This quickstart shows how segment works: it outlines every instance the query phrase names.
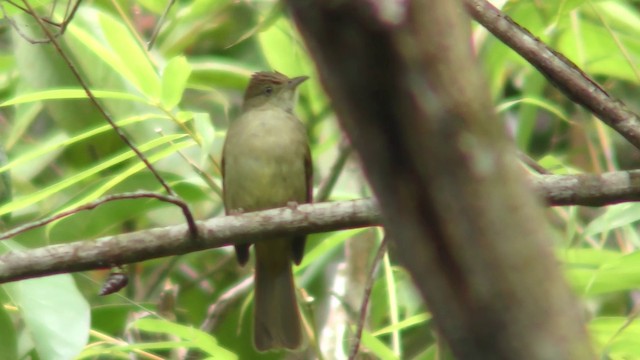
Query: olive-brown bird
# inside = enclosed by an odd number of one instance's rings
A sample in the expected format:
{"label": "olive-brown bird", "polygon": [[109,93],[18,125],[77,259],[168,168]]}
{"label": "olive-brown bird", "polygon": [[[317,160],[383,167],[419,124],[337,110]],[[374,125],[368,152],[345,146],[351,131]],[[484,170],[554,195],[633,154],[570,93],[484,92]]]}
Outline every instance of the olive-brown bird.
{"label": "olive-brown bird", "polygon": [[[229,127],[224,145],[222,162],[224,201],[227,214],[255,211],[285,206],[292,202],[299,203],[312,202],[312,167],[306,129],[293,113],[297,98],[297,87],[306,80],[307,76],[291,78],[277,72],[258,72],[253,75],[246,90],[241,114]],[[296,299],[291,262],[300,263],[304,253],[305,235],[291,238],[273,239],[256,243],[254,327],[254,343],[257,350],[264,351],[276,348],[298,349],[302,343],[302,333],[301,318]],[[243,265],[249,260],[249,244],[235,246],[238,262]]]}

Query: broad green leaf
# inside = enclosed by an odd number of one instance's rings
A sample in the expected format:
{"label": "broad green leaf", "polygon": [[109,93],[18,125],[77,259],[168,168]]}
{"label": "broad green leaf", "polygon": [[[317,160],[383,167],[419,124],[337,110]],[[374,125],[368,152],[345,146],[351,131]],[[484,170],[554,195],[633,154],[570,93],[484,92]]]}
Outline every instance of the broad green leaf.
{"label": "broad green leaf", "polygon": [[7,310],[2,306],[0,306],[0,329],[2,329],[2,336],[0,336],[0,354],[2,354],[2,358],[6,360],[18,360],[18,355],[17,342],[18,344],[16,329],[10,316],[9,315]]}
{"label": "broad green leaf", "polygon": [[79,354],[87,343],[90,329],[90,309],[88,304],[77,288],[71,275],[56,275],[54,276],[24,280],[4,285],[7,292],[15,304],[19,307],[22,318],[35,345],[40,359],[47,360],[69,360]]}
{"label": "broad green leaf", "polygon": [[93,34],[71,22],[67,31],[92,52],[130,83],[150,100],[154,101],[159,98],[160,88],[160,81],[146,54],[127,29],[116,19],[103,12],[91,12],[87,11],[87,16],[93,18],[93,23],[100,26],[105,39],[98,38]]}
{"label": "broad green leaf", "polygon": [[595,253],[591,253],[588,258],[579,262],[570,262],[567,266],[566,274],[569,281],[573,288],[580,293],[586,295],[594,295],[635,289],[640,287],[640,252],[637,252],[622,256],[615,257],[615,254],[604,252],[603,255],[608,260],[600,265],[596,263],[602,260],[594,259]]}
{"label": "broad green leaf", "polygon": [[[60,151],[72,144],[91,138],[93,136],[110,131],[113,129],[110,125],[106,124],[96,128],[80,133],[70,138],[63,134],[52,133],[50,141],[40,145],[29,152],[22,154],[6,165],[0,167],[0,173],[21,165],[28,163],[32,166],[34,159],[56,152]],[[140,122],[160,118],[167,118],[154,114],[144,114],[117,121],[116,124],[121,127]]]}
{"label": "broad green leaf", "polygon": [[[128,168],[120,172],[107,182],[94,191],[61,209],[61,212],[80,206],[88,202],[95,200],[104,195],[111,189],[119,184],[134,174],[147,168],[145,164],[141,162],[138,162]],[[195,144],[189,139],[188,140],[173,143],[166,148],[148,157],[148,161],[152,164],[169,156],[180,150],[184,149]],[[186,137],[186,135],[173,135],[160,142],[151,146],[155,147],[164,144],[167,142],[172,142]],[[149,143],[156,142],[157,141],[153,141]]]}
{"label": "broad green leaf", "polygon": [[162,76],[162,89],[161,104],[165,109],[170,110],[179,104],[187,84],[187,81],[191,72],[191,68],[188,62],[184,56],[178,56],[171,59],[164,69]]}
{"label": "broad green leaf", "polygon": [[597,348],[602,354],[601,358],[612,359],[636,359],[640,358],[640,343],[637,342],[640,337],[640,322],[636,319],[628,319],[624,317],[597,317],[588,324],[588,328],[591,336]]}
{"label": "broad green leaf", "polygon": [[305,66],[306,58],[296,33],[288,19],[284,17],[281,17],[276,21],[267,29],[259,34],[260,44],[270,66],[275,70],[283,73],[288,76],[296,76],[305,75],[309,69]]}
{"label": "broad green leaf", "polygon": [[608,250],[587,248],[577,248],[575,249],[561,249],[555,252],[558,258],[567,265],[582,266],[588,266],[594,268],[616,260],[623,256],[622,252]]}
{"label": "broad green leaf", "polygon": [[242,64],[235,61],[220,57],[211,56],[197,58],[190,62],[193,72],[189,82],[206,88],[211,87],[222,87],[240,90],[245,88],[251,75],[254,71],[247,65]]}
{"label": "broad green leaf", "polygon": [[[614,39],[602,24],[595,24],[591,21],[580,21],[579,25],[580,29],[579,33],[568,31],[563,33],[558,42],[558,50],[571,60],[582,66],[583,70],[590,75],[603,75],[636,83],[640,81],[636,75],[621,49],[620,45],[636,58],[640,53],[640,40],[634,35],[616,33],[619,43]],[[589,44],[598,44],[595,47]]]}
{"label": "broad green leaf", "polygon": [[160,94],[160,80],[157,73],[152,64],[146,51],[142,49],[141,45],[123,24],[118,20],[101,11],[99,18],[101,26],[114,54],[118,55],[119,69],[127,68],[127,72],[135,76],[131,79],[135,83],[139,90],[151,99],[158,99]]}
{"label": "broad green leaf", "polygon": [[[42,189],[31,194],[18,197],[14,200],[6,205],[0,206],[0,215],[15,211],[34,204],[47,198],[61,191],[79,183],[79,182],[97,174],[106,169],[135,157],[134,152],[130,150],[113,157],[86,170],[68,177],[48,187]],[[161,138],[153,140],[143,145],[139,146],[139,150],[143,152],[148,151],[172,141],[185,137],[187,135],[168,135]]]}

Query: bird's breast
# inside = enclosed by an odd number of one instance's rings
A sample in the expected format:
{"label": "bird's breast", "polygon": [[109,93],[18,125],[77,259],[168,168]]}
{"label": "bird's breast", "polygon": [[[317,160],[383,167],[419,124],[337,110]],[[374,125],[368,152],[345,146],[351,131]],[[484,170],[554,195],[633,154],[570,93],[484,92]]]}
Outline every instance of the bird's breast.
{"label": "bird's breast", "polygon": [[305,156],[307,147],[306,132],[303,125],[292,114],[282,111],[245,112],[229,129],[224,151],[225,163],[225,202],[227,209],[241,208],[246,211],[258,210],[286,205],[290,201],[304,202],[306,198]]}

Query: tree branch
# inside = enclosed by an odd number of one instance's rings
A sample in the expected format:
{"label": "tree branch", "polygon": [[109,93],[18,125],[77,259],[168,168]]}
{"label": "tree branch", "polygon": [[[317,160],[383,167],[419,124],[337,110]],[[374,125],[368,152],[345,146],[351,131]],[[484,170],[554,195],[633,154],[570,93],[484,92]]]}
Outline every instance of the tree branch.
{"label": "tree branch", "polygon": [[611,97],[606,91],[567,58],[552,49],[495,7],[486,0],[464,0],[467,10],[472,17],[495,36],[519,54],[540,71],[544,76],[570,99],[588,109],[597,117],[620,134],[640,150],[640,117],[625,106],[621,101]]}
{"label": "tree branch", "polygon": [[545,199],[548,204],[553,206],[566,205],[603,206],[640,200],[640,170],[612,172],[600,174],[554,175],[545,175],[533,177],[533,185],[541,197]]}
{"label": "tree branch", "polygon": [[[299,205],[298,209],[283,208],[235,216],[220,217],[197,223],[203,235],[199,240],[191,240],[185,234],[183,225],[145,230],[136,232],[21,251],[8,252],[0,256],[0,283],[61,273],[99,269],[156,258],[247,242],[259,241],[272,235],[291,234],[303,234],[352,228],[380,225],[380,215],[376,203],[370,198],[350,201]],[[599,175],[580,174],[576,175],[551,175],[535,176],[530,180],[535,190],[550,206],[569,205],[602,206],[624,202],[640,200],[640,170],[604,173]]]}
{"label": "tree branch", "polygon": [[191,238],[186,225],[181,225],[152,229],[82,241],[48,246],[31,250],[13,251],[0,255],[0,283],[47,275],[104,268],[173,255],[177,255],[244,242],[254,242],[274,237],[316,232],[322,232],[378,225],[380,224],[379,215],[374,202],[370,200],[355,200],[341,202],[306,204],[294,208],[282,208],[233,216],[218,217],[197,223],[199,236],[196,240]]}

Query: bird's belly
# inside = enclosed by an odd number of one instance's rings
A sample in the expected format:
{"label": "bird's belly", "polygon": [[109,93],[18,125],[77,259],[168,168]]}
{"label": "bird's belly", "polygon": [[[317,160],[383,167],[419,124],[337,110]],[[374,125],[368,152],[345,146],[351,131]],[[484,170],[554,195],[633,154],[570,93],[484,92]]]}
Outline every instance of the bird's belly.
{"label": "bird's belly", "polygon": [[[247,141],[241,148],[242,150],[226,154],[225,183],[225,203],[228,210],[234,210],[253,211],[283,206],[292,201],[303,203],[306,199],[306,179],[304,159],[304,148],[297,148],[297,144],[288,143],[276,138],[264,138],[269,135],[263,132],[261,141]],[[234,166],[228,166],[231,162]]]}

